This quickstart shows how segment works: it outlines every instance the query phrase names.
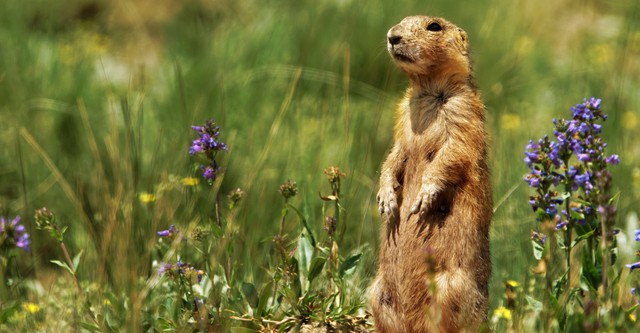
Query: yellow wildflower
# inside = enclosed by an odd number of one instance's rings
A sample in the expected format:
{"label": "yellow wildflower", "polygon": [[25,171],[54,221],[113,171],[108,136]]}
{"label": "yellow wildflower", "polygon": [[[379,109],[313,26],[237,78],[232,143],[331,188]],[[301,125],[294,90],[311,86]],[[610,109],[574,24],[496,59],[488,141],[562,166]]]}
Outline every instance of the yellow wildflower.
{"label": "yellow wildflower", "polygon": [[506,130],[514,130],[520,128],[521,124],[521,119],[519,115],[510,113],[506,113],[501,115],[500,122],[501,127]]}
{"label": "yellow wildflower", "polygon": [[589,56],[591,61],[602,65],[611,63],[615,55],[612,45],[608,44],[598,44],[590,49]]}
{"label": "yellow wildflower", "polygon": [[507,280],[506,283],[508,285],[514,288],[515,288],[519,287],[519,283],[517,281],[511,280]]}
{"label": "yellow wildflower", "polygon": [[638,123],[638,118],[636,114],[636,113],[629,111],[630,112],[625,112],[622,117],[623,119],[622,123],[625,129],[634,129],[637,127]]}
{"label": "yellow wildflower", "polygon": [[515,42],[514,46],[514,50],[516,54],[521,55],[526,55],[530,53],[534,48],[535,44],[534,40],[530,37],[526,36],[522,36]]}
{"label": "yellow wildflower", "polygon": [[198,178],[190,177],[186,177],[181,179],[181,184],[184,186],[194,186],[199,184],[199,180]]}
{"label": "yellow wildflower", "polygon": [[153,194],[144,192],[139,194],[139,198],[140,202],[145,203],[145,204],[148,203],[152,202],[156,200],[156,196]]}
{"label": "yellow wildflower", "polygon": [[40,308],[37,304],[28,302],[26,302],[22,304],[23,309],[27,312],[31,314],[33,314],[37,313],[40,309]]}
{"label": "yellow wildflower", "polygon": [[630,313],[628,316],[629,318],[632,322],[636,322],[637,319],[634,313]]}
{"label": "yellow wildflower", "polygon": [[511,310],[503,306],[502,306],[495,309],[493,314],[494,318],[503,318],[509,321],[512,319],[512,315]]}

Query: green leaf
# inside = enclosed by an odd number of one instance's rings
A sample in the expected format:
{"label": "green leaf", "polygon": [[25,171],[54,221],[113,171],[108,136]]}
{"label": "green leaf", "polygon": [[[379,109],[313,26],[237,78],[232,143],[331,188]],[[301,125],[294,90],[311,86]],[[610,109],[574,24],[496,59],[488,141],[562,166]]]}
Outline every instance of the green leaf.
{"label": "green leaf", "polygon": [[15,313],[17,313],[21,308],[21,303],[17,302],[14,303],[14,304],[0,311],[0,323],[6,323],[9,319],[13,317]]}
{"label": "green leaf", "polygon": [[635,304],[631,307],[629,309],[625,310],[625,313],[628,315],[632,313],[638,308],[639,304],[637,303]]}
{"label": "green leaf", "polygon": [[211,229],[210,227],[211,233],[214,237],[214,238],[218,239],[222,238],[224,234],[224,230],[222,226],[219,226],[215,223],[211,223]]}
{"label": "green leaf", "polygon": [[264,311],[272,295],[273,289],[273,281],[271,281],[265,285],[260,293],[259,297],[258,304],[256,311],[256,316],[260,317],[264,315],[265,315]]}
{"label": "green leaf", "polygon": [[289,272],[294,274],[298,276],[298,278],[292,279],[291,282],[290,286],[292,290],[298,297],[301,295],[302,291],[302,287],[300,279],[300,273],[299,264],[298,260],[294,257],[291,257],[289,261]]}
{"label": "green leaf", "polygon": [[611,197],[611,198],[608,202],[609,205],[612,205],[615,200],[617,200],[621,193],[620,191],[618,192]]}
{"label": "green leaf", "polygon": [[574,226],[574,230],[575,230],[577,235],[580,236],[582,236],[586,234],[593,234],[594,229],[589,225],[587,224],[581,225],[583,224],[575,223]]}
{"label": "green leaf", "polygon": [[341,264],[339,268],[339,274],[342,278],[345,275],[349,275],[353,273],[354,270],[362,255],[362,253],[358,253],[358,254],[353,255],[348,258],[344,261]]}
{"label": "green leaf", "polygon": [[533,254],[536,260],[542,260],[543,256],[544,258],[544,253],[545,247],[537,242],[533,240],[531,240],[531,242],[533,249]]}
{"label": "green leaf", "polygon": [[66,269],[73,275],[74,275],[74,271],[65,263],[61,261],[57,260],[50,260],[50,262]]}
{"label": "green leaf", "polygon": [[297,247],[298,259],[300,264],[300,268],[302,275],[307,276],[311,261],[314,252],[314,248],[309,240],[304,235],[300,235],[298,239],[298,249]]}
{"label": "green leaf", "polygon": [[[591,231],[584,233],[578,236],[571,244],[572,248],[576,246],[580,241],[585,240],[590,238],[594,235],[595,231],[596,230],[591,230]],[[577,229],[576,230],[577,232]]]}
{"label": "green leaf", "polygon": [[322,271],[325,264],[327,260],[326,258],[317,256],[312,259],[311,264],[309,269],[308,278],[309,282],[313,281]]}
{"label": "green leaf", "polygon": [[79,262],[84,250],[82,250],[75,256],[74,257],[72,261],[75,272],[76,271],[78,270]]}
{"label": "green leaf", "polygon": [[570,209],[569,212],[571,219],[576,220],[584,220],[585,217],[583,213],[581,213],[577,212],[572,209]]}
{"label": "green leaf", "polygon": [[316,245],[316,241],[313,233],[307,222],[307,220],[303,214],[294,206],[290,205],[292,204],[287,204],[287,206],[293,210],[298,216],[308,234],[310,238],[311,244],[314,248]]}
{"label": "green leaf", "polygon": [[596,291],[599,287],[601,283],[602,278],[600,270],[596,266],[590,252],[586,250],[582,252],[582,258],[581,260],[582,266],[580,274],[580,285],[583,290],[588,291]]}
{"label": "green leaf", "polygon": [[245,297],[247,301],[252,308],[256,308],[258,305],[258,300],[259,302],[257,291],[254,284],[250,283],[242,282],[242,290]]}

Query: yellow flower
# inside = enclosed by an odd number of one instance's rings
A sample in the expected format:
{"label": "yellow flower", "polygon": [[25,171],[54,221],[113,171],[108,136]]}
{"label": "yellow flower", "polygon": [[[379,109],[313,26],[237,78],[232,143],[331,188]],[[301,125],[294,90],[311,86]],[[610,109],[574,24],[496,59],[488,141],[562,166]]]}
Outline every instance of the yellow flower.
{"label": "yellow flower", "polygon": [[184,186],[194,186],[199,184],[199,180],[198,178],[190,177],[186,177],[181,179],[181,184]]}
{"label": "yellow flower", "polygon": [[109,299],[105,299],[103,302],[104,305],[108,306],[112,304]]}
{"label": "yellow flower", "polygon": [[506,130],[513,130],[518,129],[521,125],[521,119],[519,115],[510,113],[506,113],[501,115],[500,122],[501,127]]}
{"label": "yellow flower", "polygon": [[632,322],[636,322],[636,320],[637,320],[635,315],[634,313],[630,313],[628,316],[629,318]]}
{"label": "yellow flower", "polygon": [[140,202],[144,203],[148,203],[152,202],[156,200],[156,196],[153,194],[144,192],[139,194],[139,198]]}
{"label": "yellow flower", "polygon": [[514,45],[514,51],[519,55],[525,55],[531,52],[535,46],[534,40],[531,38],[527,36],[523,36],[516,40],[516,41]]}
{"label": "yellow flower", "polygon": [[507,280],[506,283],[508,285],[514,288],[515,288],[519,287],[519,283],[517,281],[511,280]]}
{"label": "yellow flower", "polygon": [[22,304],[23,309],[27,312],[31,314],[33,314],[37,313],[40,309],[40,308],[37,304],[28,302]]}
{"label": "yellow flower", "polygon": [[591,61],[601,65],[611,63],[614,57],[614,52],[613,47],[609,44],[598,44],[590,49],[589,56]]}
{"label": "yellow flower", "polygon": [[511,310],[503,306],[502,306],[495,309],[494,312],[493,316],[496,318],[503,318],[509,321],[512,319],[512,315]]}
{"label": "yellow flower", "polygon": [[638,118],[636,114],[636,113],[629,111],[630,112],[625,112],[622,117],[623,119],[622,123],[625,128],[628,129],[634,129],[637,127],[638,123]]}

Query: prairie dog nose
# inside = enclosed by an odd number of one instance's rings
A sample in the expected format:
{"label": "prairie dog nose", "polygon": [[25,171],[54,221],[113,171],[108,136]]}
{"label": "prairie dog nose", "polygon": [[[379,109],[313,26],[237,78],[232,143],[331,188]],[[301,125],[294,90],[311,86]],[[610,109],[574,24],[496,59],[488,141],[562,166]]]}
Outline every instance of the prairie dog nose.
{"label": "prairie dog nose", "polygon": [[388,37],[388,41],[390,45],[395,45],[399,44],[402,39],[402,37],[397,35],[389,35]]}

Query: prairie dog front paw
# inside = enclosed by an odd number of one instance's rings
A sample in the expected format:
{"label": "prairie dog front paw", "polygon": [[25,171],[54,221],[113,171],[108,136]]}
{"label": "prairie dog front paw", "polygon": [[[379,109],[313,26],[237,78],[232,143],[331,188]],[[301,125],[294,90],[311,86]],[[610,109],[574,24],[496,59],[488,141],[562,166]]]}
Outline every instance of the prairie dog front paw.
{"label": "prairie dog front paw", "polygon": [[423,183],[413,204],[410,211],[412,215],[413,214],[420,213],[421,215],[426,213],[427,210],[434,201],[439,189],[436,185],[428,183]]}
{"label": "prairie dog front paw", "polygon": [[379,205],[379,209],[381,216],[386,217],[387,222],[390,223],[396,221],[399,217],[399,212],[396,193],[395,194],[395,190],[392,186],[386,185],[388,186],[381,186],[381,187],[377,195],[377,200]]}

